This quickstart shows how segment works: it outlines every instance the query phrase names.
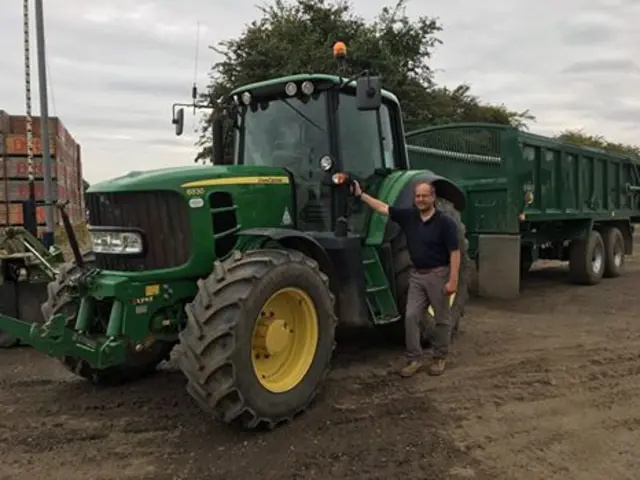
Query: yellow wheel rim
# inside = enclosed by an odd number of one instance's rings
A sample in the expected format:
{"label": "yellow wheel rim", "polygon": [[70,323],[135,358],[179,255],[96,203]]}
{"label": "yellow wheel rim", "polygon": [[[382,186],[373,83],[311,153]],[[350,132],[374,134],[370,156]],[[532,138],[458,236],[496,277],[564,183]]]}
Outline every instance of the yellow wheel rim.
{"label": "yellow wheel rim", "polygon": [[275,393],[281,393],[291,390],[301,382],[310,368],[316,354],[319,332],[317,311],[313,302],[307,293],[297,288],[289,287],[280,290],[271,296],[262,309],[254,326],[251,345],[252,362],[256,376],[264,388]]}
{"label": "yellow wheel rim", "polygon": [[[455,301],[456,296],[456,292],[449,297],[449,307],[451,308],[453,305]],[[435,312],[432,306],[429,306],[428,310],[428,314],[435,318]]]}

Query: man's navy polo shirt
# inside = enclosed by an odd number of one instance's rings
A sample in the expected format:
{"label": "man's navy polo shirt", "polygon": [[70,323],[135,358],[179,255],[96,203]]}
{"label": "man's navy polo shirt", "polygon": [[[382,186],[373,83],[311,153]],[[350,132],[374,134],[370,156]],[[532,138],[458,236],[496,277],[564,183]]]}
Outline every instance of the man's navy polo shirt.
{"label": "man's navy polo shirt", "polygon": [[417,208],[400,208],[389,206],[389,217],[400,226],[406,235],[409,254],[414,267],[420,269],[429,269],[450,265],[450,252],[459,249],[459,245],[456,225],[454,220],[437,208],[434,213],[428,220],[423,221]]}

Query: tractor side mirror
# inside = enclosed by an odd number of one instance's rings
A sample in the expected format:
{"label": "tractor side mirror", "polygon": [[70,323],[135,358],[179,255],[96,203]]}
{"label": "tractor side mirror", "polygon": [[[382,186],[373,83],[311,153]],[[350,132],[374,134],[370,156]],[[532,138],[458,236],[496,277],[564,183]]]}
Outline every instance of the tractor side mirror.
{"label": "tractor side mirror", "polygon": [[183,108],[179,108],[175,114],[173,120],[172,118],[172,122],[175,126],[175,132],[176,136],[178,136],[182,135],[184,128],[184,110]]}
{"label": "tractor side mirror", "polygon": [[381,80],[379,76],[373,76],[365,75],[357,79],[356,90],[356,101],[358,110],[363,111],[378,110],[381,106],[382,101],[381,98]]}
{"label": "tractor side mirror", "polygon": [[213,146],[213,161],[214,165],[222,165],[225,163],[224,154],[224,125],[222,117],[219,115],[215,115],[212,126]]}

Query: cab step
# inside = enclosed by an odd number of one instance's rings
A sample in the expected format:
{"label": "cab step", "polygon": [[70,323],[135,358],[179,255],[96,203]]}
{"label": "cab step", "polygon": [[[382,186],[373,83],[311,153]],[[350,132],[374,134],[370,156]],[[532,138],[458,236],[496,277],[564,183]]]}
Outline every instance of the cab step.
{"label": "cab step", "polygon": [[362,261],[365,280],[366,292],[366,301],[374,324],[384,324],[393,322],[400,319],[398,308],[376,248],[369,246],[364,246],[362,250]]}

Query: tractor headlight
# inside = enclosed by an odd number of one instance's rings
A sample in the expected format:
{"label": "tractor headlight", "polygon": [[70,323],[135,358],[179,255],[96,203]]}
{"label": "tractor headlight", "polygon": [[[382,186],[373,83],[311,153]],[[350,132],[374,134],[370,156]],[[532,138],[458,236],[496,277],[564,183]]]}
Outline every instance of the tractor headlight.
{"label": "tractor headlight", "polygon": [[90,230],[89,231],[93,252],[103,254],[113,254],[130,255],[141,254],[144,249],[143,239],[141,233],[129,231]]}

